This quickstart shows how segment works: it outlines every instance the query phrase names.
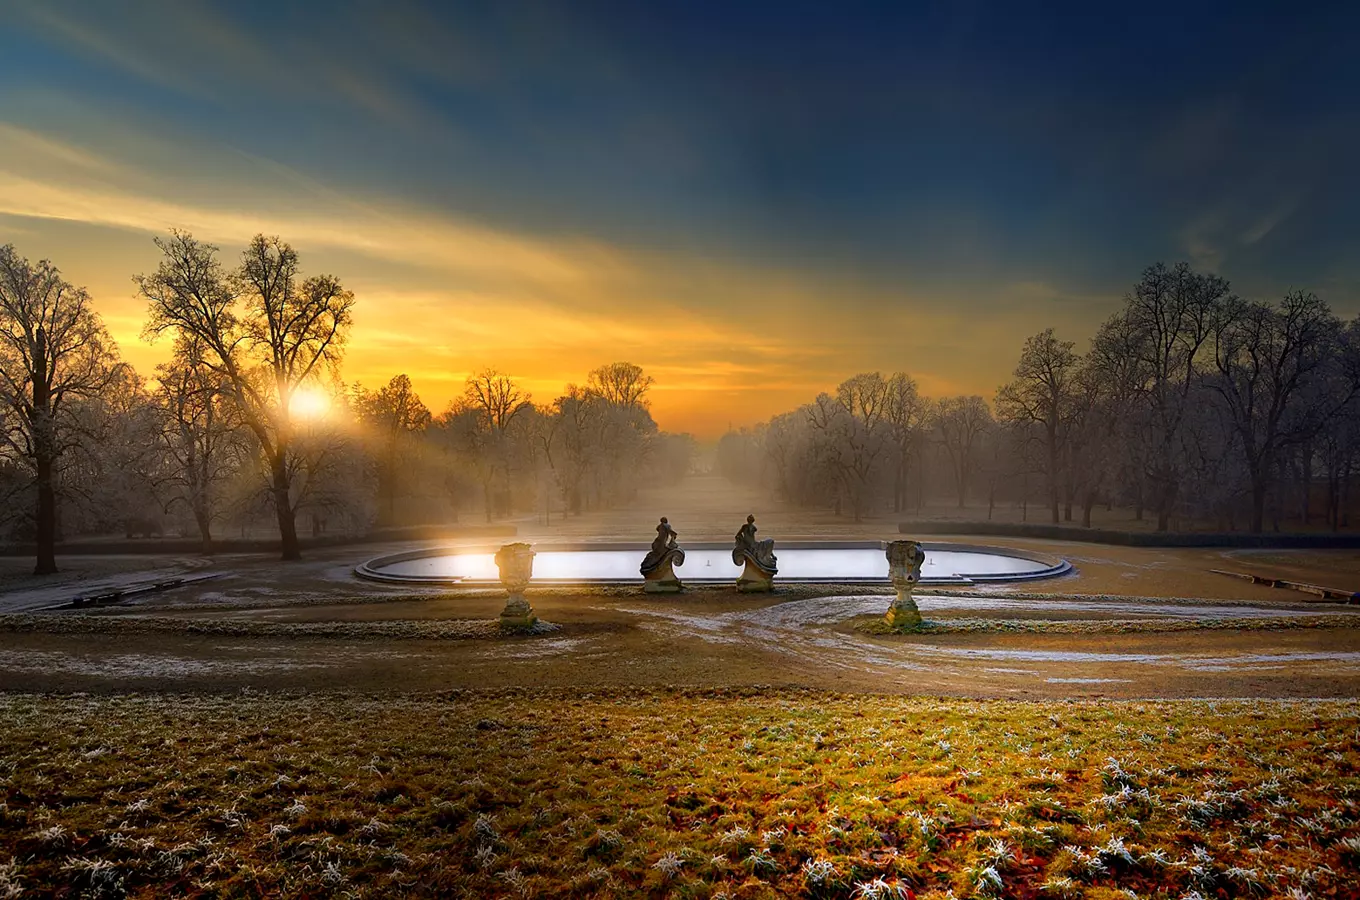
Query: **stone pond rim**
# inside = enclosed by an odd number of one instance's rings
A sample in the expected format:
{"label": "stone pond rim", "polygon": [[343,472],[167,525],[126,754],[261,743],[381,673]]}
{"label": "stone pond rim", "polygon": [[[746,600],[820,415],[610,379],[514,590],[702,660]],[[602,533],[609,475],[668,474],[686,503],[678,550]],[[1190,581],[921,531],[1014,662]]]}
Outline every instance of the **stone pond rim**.
{"label": "stone pond rim", "polygon": [[[927,556],[919,586],[1025,582],[1062,576],[1075,570],[1066,559],[1030,550],[948,542],[922,542]],[[493,559],[497,546],[456,549],[433,547],[378,556],[355,567],[354,574],[363,579],[394,584],[480,587],[500,585]],[[780,571],[775,584],[890,584],[884,542],[790,542],[779,543]],[[646,543],[553,543],[535,543],[534,585],[641,585],[638,563],[649,551]],[[686,584],[707,586],[732,583],[740,570],[730,562],[731,543],[697,543],[684,546],[689,558],[676,572]]]}

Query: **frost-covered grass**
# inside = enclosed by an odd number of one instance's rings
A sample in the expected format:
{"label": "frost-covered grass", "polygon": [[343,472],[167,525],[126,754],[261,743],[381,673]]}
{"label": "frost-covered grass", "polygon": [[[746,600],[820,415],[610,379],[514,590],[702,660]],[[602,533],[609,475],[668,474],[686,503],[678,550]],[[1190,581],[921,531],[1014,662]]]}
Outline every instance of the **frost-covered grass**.
{"label": "frost-covered grass", "polygon": [[560,626],[540,620],[529,628],[506,628],[497,620],[449,619],[354,621],[287,622],[241,619],[204,619],[142,615],[111,616],[70,614],[0,614],[0,632],[59,634],[112,634],[116,635],[183,634],[223,637],[324,638],[346,639],[445,640],[484,639],[546,634],[558,631]]}
{"label": "frost-covered grass", "polygon": [[459,694],[443,698],[235,697],[0,697],[0,896],[421,896],[932,897],[1351,897],[1360,857],[1360,702],[1065,702],[935,701],[801,692]]}

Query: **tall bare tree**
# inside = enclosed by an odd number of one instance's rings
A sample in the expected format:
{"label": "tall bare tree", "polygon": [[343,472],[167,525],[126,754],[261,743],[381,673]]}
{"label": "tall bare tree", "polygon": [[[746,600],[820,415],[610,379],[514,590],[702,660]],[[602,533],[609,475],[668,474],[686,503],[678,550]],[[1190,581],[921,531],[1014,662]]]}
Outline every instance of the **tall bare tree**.
{"label": "tall bare tree", "polygon": [[922,437],[930,410],[930,403],[920,395],[915,381],[909,374],[898,372],[887,378],[884,416],[895,457],[893,476],[893,512],[902,512],[906,507],[908,473],[912,462],[919,454]]}
{"label": "tall bare tree", "polygon": [[1031,423],[1037,426],[1043,445],[1052,523],[1058,523],[1062,474],[1063,445],[1071,413],[1073,381],[1081,358],[1073,351],[1074,342],[1057,340],[1053,329],[1049,328],[1027,339],[1012,380],[998,391],[996,404],[1001,420],[1019,425]]}
{"label": "tall bare tree", "polygon": [[965,506],[969,479],[979,466],[978,456],[982,439],[994,423],[991,412],[986,402],[980,395],[941,398],[935,406],[932,419],[951,463],[957,492],[957,505],[961,510]]}
{"label": "tall bare tree", "polygon": [[353,295],[331,274],[300,279],[298,253],[282,239],[257,234],[244,252],[239,268],[228,275],[217,261],[217,247],[197,241],[188,232],[176,231],[168,238],[155,241],[164,256],[156,273],[136,277],[138,287],[151,304],[145,333],[152,337],[168,332],[202,343],[204,365],[224,378],[243,419],[259,443],[270,478],[270,487],[285,561],[301,557],[296,525],[296,498],[292,494],[293,402],[297,393],[338,365],[352,319]]}
{"label": "tall bare tree", "polygon": [[1221,399],[1239,439],[1250,481],[1251,497],[1251,531],[1261,532],[1264,521],[1266,496],[1277,469],[1277,455],[1286,446],[1307,441],[1349,401],[1360,384],[1353,383],[1338,393],[1308,390],[1327,375],[1327,362],[1337,354],[1342,325],[1323,301],[1311,293],[1289,293],[1278,306],[1229,298],[1222,303],[1215,324],[1212,343],[1216,376],[1208,382]]}
{"label": "tall bare tree", "polygon": [[856,522],[860,521],[870,502],[870,492],[879,461],[886,447],[888,396],[888,383],[879,372],[857,374],[838,385],[835,396],[820,394],[808,409],[810,425],[821,435],[820,450],[821,458],[836,474]]}
{"label": "tall bare tree", "polygon": [[647,393],[654,384],[654,378],[646,374],[640,366],[627,362],[615,362],[595,369],[588,374],[587,388],[600,396],[607,402],[615,406],[644,408],[647,402],[645,398]]}
{"label": "tall bare tree", "polygon": [[117,349],[98,316],[90,307],[89,293],[66,282],[51,262],[43,259],[35,265],[19,255],[11,244],[0,247],[0,403],[6,410],[0,435],[4,447],[31,471],[36,489],[36,575],[57,572],[55,549],[57,534],[57,465],[63,454],[79,444],[79,432],[71,418],[73,404],[82,399],[95,398],[120,374]]}
{"label": "tall bare tree", "polygon": [[369,436],[377,442],[380,457],[379,470],[379,484],[382,514],[388,525],[396,521],[395,506],[403,469],[403,460],[413,438],[425,430],[431,422],[431,413],[416,393],[408,376],[401,374],[394,377],[383,387],[376,391],[359,390],[356,404],[360,420],[369,431]]}
{"label": "tall bare tree", "polygon": [[241,468],[244,456],[250,452],[235,406],[231,402],[231,387],[224,377],[204,362],[202,342],[193,337],[179,336],[170,360],[157,367],[158,388],[155,395],[161,445],[170,467],[165,479],[172,491],[166,509],[181,503],[188,507],[198,529],[205,553],[212,549],[212,524],[222,513],[224,487]]}
{"label": "tall bare tree", "polygon": [[1218,276],[1195,273],[1185,262],[1170,268],[1160,262],[1148,268],[1125,300],[1124,308],[1103,325],[1101,331],[1122,332],[1109,343],[1123,345],[1134,362],[1133,373],[1137,408],[1131,412],[1146,435],[1149,446],[1143,473],[1151,489],[1160,532],[1167,530],[1171,514],[1180,495],[1182,476],[1182,439],[1187,415],[1194,406],[1194,393],[1203,387],[1197,367],[1206,342],[1211,338],[1219,304],[1228,296],[1228,283]]}
{"label": "tall bare tree", "polygon": [[479,471],[483,488],[486,518],[489,523],[498,513],[509,511],[512,474],[515,463],[516,448],[511,438],[511,429],[519,417],[532,406],[530,395],[509,376],[492,369],[487,369],[467,379],[463,398],[452,405],[445,418],[458,426],[452,430]]}
{"label": "tall bare tree", "polygon": [[595,458],[594,438],[599,432],[599,422],[604,412],[603,405],[593,392],[570,383],[563,394],[554,400],[542,435],[548,462],[568,511],[578,515],[583,509],[589,471]]}

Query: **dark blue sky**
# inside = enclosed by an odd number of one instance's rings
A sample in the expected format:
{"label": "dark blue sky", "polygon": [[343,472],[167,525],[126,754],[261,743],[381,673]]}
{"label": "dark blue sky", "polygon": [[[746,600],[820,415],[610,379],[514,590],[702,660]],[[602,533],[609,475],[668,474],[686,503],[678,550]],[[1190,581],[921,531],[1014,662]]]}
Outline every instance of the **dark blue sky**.
{"label": "dark blue sky", "polygon": [[[358,232],[410,210],[558,252],[582,242],[637,269],[665,272],[646,284],[647,303],[679,304],[700,320],[752,302],[818,319],[894,308],[977,316],[1024,312],[1006,331],[1071,323],[1073,339],[1084,339],[1148,263],[1184,259],[1227,276],[1244,295],[1272,296],[1292,287],[1315,289],[1345,314],[1360,310],[1360,4],[1072,4],[1030,9],[1018,4],[501,3],[443,5],[406,3],[75,3],[11,0],[0,37],[0,120],[19,147],[0,168],[26,185],[61,186],[66,206],[41,193],[0,207],[14,228],[37,228],[48,241],[57,219],[133,233],[179,215],[189,226],[233,232],[225,223],[198,224],[195,211],[257,210],[282,228],[312,209]],[[515,274],[421,259],[359,241],[366,274],[416,290],[434,267],[452,292],[487,291]],[[108,191],[150,203],[118,217],[79,212],[70,192],[105,198],[84,207],[106,208]],[[732,294],[765,278],[797,284],[796,299]],[[536,279],[535,300],[569,306],[572,292]],[[328,266],[346,242],[315,233],[313,244]],[[883,348],[867,338],[861,356],[884,368]],[[941,370],[940,384],[963,385],[967,378]],[[851,332],[835,339],[855,354]]]}

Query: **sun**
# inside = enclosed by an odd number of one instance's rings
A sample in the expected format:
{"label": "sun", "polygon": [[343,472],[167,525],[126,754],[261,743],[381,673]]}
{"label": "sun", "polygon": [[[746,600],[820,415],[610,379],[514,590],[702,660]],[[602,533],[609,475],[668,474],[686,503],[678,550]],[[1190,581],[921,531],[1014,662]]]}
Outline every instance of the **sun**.
{"label": "sun", "polygon": [[312,420],[323,418],[327,413],[331,404],[330,398],[326,392],[316,387],[305,386],[297,389],[291,397],[289,405],[290,412],[299,419]]}

